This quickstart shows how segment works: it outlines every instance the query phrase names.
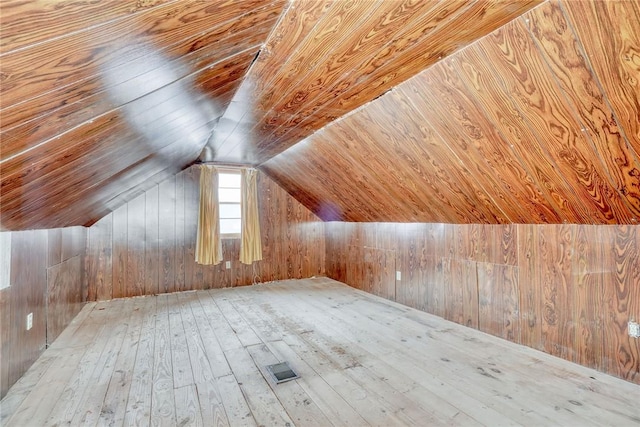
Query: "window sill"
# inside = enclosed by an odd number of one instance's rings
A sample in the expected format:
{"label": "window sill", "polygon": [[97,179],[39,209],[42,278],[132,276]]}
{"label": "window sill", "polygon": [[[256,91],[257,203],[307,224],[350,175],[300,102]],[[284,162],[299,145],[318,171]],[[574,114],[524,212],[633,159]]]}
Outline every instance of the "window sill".
{"label": "window sill", "polygon": [[226,240],[235,239],[239,239],[241,238],[241,234],[239,233],[235,233],[233,234],[221,234],[221,239]]}

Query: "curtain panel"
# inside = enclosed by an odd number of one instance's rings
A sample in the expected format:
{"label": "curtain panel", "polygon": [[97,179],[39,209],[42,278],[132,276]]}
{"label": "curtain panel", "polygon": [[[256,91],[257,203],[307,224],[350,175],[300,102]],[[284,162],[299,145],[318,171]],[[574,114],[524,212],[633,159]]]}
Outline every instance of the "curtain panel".
{"label": "curtain panel", "polygon": [[262,260],[262,252],[257,191],[257,169],[241,169],[242,202],[241,203],[241,219],[242,223],[241,232],[240,262],[244,264],[251,264],[256,261]]}
{"label": "curtain panel", "polygon": [[218,172],[214,165],[200,165],[200,194],[198,224],[196,247],[196,262],[205,265],[214,265],[219,264],[222,260],[222,248],[220,235],[218,193]]}

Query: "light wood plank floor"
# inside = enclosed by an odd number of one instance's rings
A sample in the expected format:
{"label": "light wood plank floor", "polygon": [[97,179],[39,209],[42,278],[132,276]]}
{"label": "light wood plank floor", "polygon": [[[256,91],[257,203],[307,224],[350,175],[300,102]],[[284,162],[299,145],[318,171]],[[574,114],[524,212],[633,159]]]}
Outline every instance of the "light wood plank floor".
{"label": "light wood plank floor", "polygon": [[[640,424],[640,387],[635,385],[353,289],[327,278],[296,280],[247,287],[182,293],[87,304],[79,315],[1,402],[0,424],[10,426],[114,425],[218,426],[231,425],[263,426],[394,425],[507,425],[628,426]],[[302,378],[276,385],[263,366],[287,360]]]}

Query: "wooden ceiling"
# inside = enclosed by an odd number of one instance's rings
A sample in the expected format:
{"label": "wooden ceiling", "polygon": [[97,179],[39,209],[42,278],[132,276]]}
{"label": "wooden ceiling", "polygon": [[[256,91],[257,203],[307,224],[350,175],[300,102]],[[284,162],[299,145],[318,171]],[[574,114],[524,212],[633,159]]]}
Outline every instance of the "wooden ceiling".
{"label": "wooden ceiling", "polygon": [[298,199],[326,220],[481,223],[537,223],[636,224],[640,218],[640,3],[636,1],[565,1],[547,1],[473,44],[430,67],[359,110],[331,124],[263,164],[262,168]]}
{"label": "wooden ceiling", "polygon": [[252,62],[288,5],[285,0],[201,1],[184,0],[162,1],[140,1],[105,0],[88,2],[68,1],[46,2],[24,1],[4,1],[0,3],[1,36],[0,49],[1,101],[0,120],[1,161],[0,165],[1,219],[2,229],[47,228],[90,224],[152,185],[179,171],[198,157],[214,126],[226,109]]}
{"label": "wooden ceiling", "polygon": [[304,0],[131,1],[105,0],[98,2],[53,2],[7,1],[0,2],[0,221],[3,230],[89,225],[134,196],[197,160],[205,144],[214,161],[257,165],[323,218],[359,221],[574,223],[636,223],[640,210],[640,6],[638,1],[546,1],[532,1]]}

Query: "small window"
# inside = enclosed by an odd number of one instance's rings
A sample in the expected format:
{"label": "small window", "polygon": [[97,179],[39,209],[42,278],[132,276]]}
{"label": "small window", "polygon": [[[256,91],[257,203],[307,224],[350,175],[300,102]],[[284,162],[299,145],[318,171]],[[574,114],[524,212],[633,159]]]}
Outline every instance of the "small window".
{"label": "small window", "polygon": [[241,176],[239,172],[220,172],[219,177],[218,194],[220,215],[220,232],[222,238],[230,238],[239,237],[241,232]]}
{"label": "small window", "polygon": [[6,288],[10,286],[11,266],[11,232],[0,232],[0,289]]}

